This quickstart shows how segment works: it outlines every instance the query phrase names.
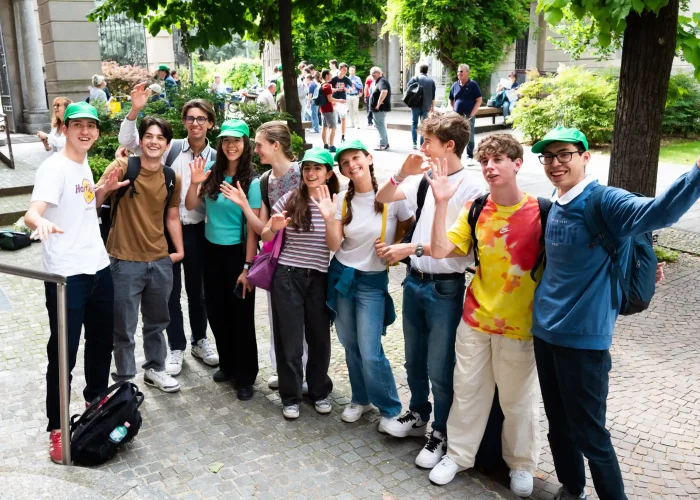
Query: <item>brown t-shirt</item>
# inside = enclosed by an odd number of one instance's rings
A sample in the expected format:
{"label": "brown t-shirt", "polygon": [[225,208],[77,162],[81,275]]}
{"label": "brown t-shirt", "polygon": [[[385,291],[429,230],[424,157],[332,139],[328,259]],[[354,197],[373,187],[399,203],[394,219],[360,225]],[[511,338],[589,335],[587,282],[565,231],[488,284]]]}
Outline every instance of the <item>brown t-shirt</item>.
{"label": "brown t-shirt", "polygon": [[[113,214],[114,222],[109,234],[106,247],[108,252],[112,257],[123,260],[143,262],[153,262],[163,258],[169,254],[165,235],[164,220],[165,202],[167,195],[163,170],[152,171],[142,168],[135,182],[135,195],[131,198],[131,187],[119,201],[118,213]],[[119,180],[124,178],[128,164],[127,159],[119,159],[108,166],[97,185],[102,185],[113,169],[120,169]],[[176,174],[175,188],[167,208],[178,208],[180,201],[181,180],[179,174]],[[112,195],[113,202],[116,191]]]}

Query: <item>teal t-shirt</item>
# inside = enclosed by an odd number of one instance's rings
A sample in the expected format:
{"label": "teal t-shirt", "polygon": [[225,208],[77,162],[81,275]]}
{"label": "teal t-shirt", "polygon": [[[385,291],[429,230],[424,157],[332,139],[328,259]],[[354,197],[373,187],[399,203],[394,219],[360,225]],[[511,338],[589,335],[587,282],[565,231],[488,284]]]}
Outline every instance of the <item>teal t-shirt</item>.
{"label": "teal t-shirt", "polygon": [[[240,207],[219,193],[217,199],[213,200],[208,196],[204,196],[206,207],[205,238],[210,242],[219,245],[236,245],[244,242],[245,228],[242,228],[243,212]],[[255,178],[250,184],[247,195],[249,204],[252,209],[259,209],[262,203],[259,179]],[[232,176],[226,176],[225,181],[231,184]],[[206,168],[207,172],[214,163],[210,162]]]}

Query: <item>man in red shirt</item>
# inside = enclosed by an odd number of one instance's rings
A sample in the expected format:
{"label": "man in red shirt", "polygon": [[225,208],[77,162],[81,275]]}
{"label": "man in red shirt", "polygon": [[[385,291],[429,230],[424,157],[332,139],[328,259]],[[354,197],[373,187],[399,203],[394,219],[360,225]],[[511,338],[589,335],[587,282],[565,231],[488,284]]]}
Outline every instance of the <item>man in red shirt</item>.
{"label": "man in red shirt", "polygon": [[[346,99],[337,99],[332,96],[333,89],[330,83],[331,75],[331,70],[323,69],[322,76],[323,84],[321,88],[321,93],[325,98],[325,102],[320,105],[321,114],[323,119],[322,138],[324,144],[324,148],[329,150],[332,153],[336,152],[334,142],[337,118],[334,111],[334,103],[345,103]],[[327,129],[330,129],[330,133],[329,142],[326,141],[327,135]]]}

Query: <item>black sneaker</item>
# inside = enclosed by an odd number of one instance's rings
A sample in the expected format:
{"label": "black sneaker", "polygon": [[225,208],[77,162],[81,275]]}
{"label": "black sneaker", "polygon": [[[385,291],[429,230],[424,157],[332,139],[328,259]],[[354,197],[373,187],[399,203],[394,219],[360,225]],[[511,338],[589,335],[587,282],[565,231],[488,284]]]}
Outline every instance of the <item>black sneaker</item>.
{"label": "black sneaker", "polygon": [[214,373],[213,378],[214,382],[221,383],[219,382],[224,382],[232,380],[234,378],[232,374],[225,372],[221,370],[218,370]]}
{"label": "black sneaker", "polygon": [[246,401],[252,399],[254,394],[254,390],[252,385],[242,385],[237,392],[237,396],[239,400]]}
{"label": "black sneaker", "polygon": [[329,149],[329,145],[328,144],[324,144],[324,149]]}
{"label": "black sneaker", "polygon": [[341,137],[341,143],[344,142],[345,142],[345,137],[343,134]]}
{"label": "black sneaker", "polygon": [[553,500],[587,500],[587,495],[585,489],[581,494],[577,495],[570,492],[566,487],[562,485],[555,495],[554,494]]}

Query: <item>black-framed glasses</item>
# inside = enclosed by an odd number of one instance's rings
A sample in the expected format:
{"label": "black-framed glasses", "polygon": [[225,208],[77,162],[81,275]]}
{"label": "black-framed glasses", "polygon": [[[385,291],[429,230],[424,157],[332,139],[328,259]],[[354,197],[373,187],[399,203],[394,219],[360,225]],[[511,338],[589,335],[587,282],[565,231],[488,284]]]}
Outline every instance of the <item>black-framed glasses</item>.
{"label": "black-framed glasses", "polygon": [[571,151],[561,152],[556,154],[547,154],[539,155],[538,158],[541,164],[548,165],[552,163],[554,158],[556,157],[559,163],[563,164],[570,162],[574,154],[578,154],[580,155],[584,153],[584,151],[576,150],[578,151]]}
{"label": "black-framed glasses", "polygon": [[200,125],[204,125],[208,120],[208,118],[203,116],[193,117],[195,116],[186,116],[185,118],[185,122],[190,125],[194,123],[195,121]]}

